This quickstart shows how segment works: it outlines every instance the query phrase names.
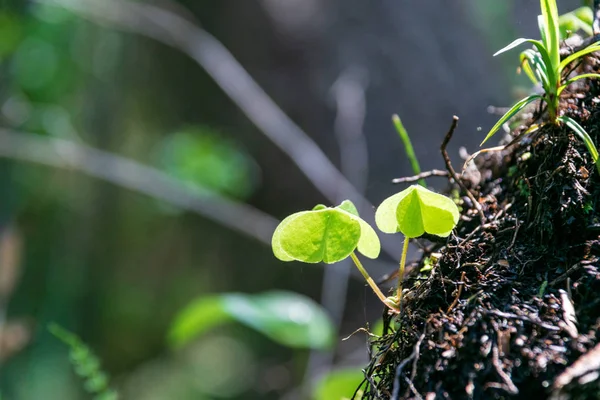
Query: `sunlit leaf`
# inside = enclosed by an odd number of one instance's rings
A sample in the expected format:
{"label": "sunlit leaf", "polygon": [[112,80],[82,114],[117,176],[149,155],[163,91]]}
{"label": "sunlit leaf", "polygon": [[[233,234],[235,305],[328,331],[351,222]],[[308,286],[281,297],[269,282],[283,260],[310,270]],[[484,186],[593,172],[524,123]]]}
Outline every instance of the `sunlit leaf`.
{"label": "sunlit leaf", "polygon": [[344,200],[340,205],[335,208],[337,208],[345,211],[349,213],[358,217],[359,215],[358,211],[356,207],[352,202],[348,200]]}
{"label": "sunlit leaf", "polygon": [[541,27],[543,42],[548,52],[550,59],[550,65],[555,66],[559,64],[560,60],[560,56],[559,52],[560,48],[559,37],[559,21],[556,0],[540,0],[543,23]]}
{"label": "sunlit leaf", "polygon": [[588,78],[600,78],[600,74],[592,73],[588,73],[584,74],[578,75],[565,81],[563,85],[559,87],[559,89],[557,93],[560,95],[564,89],[565,89],[572,83],[578,80]]}
{"label": "sunlit leaf", "polygon": [[501,126],[529,104],[534,101],[543,98],[539,95],[530,95],[523,99],[518,102],[505,113],[496,123],[490,130],[485,138],[480,145],[482,145],[488,140],[499,130]]}
{"label": "sunlit leaf", "polygon": [[239,294],[235,293],[206,297],[195,300],[180,312],[173,322],[169,334],[169,341],[172,346],[179,347],[201,336],[210,330],[225,323],[235,321],[252,328],[280,344],[295,348],[304,348],[325,349],[331,347],[335,338],[333,325],[327,315],[318,304],[306,297],[295,293],[279,291],[275,291],[254,295]]}
{"label": "sunlit leaf", "polygon": [[599,173],[600,173],[600,163],[599,154],[597,149],[593,141],[589,135],[584,128],[579,125],[576,121],[569,117],[565,116],[557,117],[557,120],[563,123],[573,131],[584,143],[594,162]]}
{"label": "sunlit leaf", "polygon": [[520,54],[520,59],[522,68],[533,83],[536,84],[540,81],[545,87],[549,84],[547,71],[546,66],[543,61],[540,54],[532,49],[527,49]]}
{"label": "sunlit leaf", "polygon": [[321,379],[316,386],[313,397],[313,400],[350,400],[358,387],[364,381],[364,375],[360,368],[351,369],[349,368],[330,372],[321,378]]}
{"label": "sunlit leaf", "polygon": [[346,200],[339,206],[335,208],[325,208],[317,207],[311,211],[305,211],[293,214],[282,221],[276,229],[272,238],[272,246],[275,257],[283,261],[290,261],[295,260],[310,263],[335,263],[346,258],[356,249],[364,255],[370,258],[376,258],[380,251],[380,242],[373,228],[359,217],[355,205]]}
{"label": "sunlit leaf", "polygon": [[560,62],[559,69],[561,71],[568,65],[572,62],[585,55],[594,52],[600,51],[600,43],[597,42],[567,57],[563,60]]}
{"label": "sunlit leaf", "polygon": [[317,210],[298,213],[296,218],[290,219],[282,228],[279,241],[282,249],[291,257],[296,260],[308,263],[334,263],[342,260],[349,256],[358,245],[361,230],[360,225],[357,221],[350,217],[349,213],[333,209]]}
{"label": "sunlit leaf", "polygon": [[[558,62],[553,64],[549,54],[548,49],[545,48],[543,43],[537,40],[522,38],[517,39],[505,47],[496,52],[494,56],[498,55],[514,48],[524,43],[529,43],[533,44],[536,48],[542,59],[544,65],[546,65],[544,69],[549,82],[556,82],[558,78],[557,73],[558,69]],[[546,89],[551,88],[551,84],[550,86],[544,88]]]}
{"label": "sunlit leaf", "polygon": [[433,192],[418,185],[413,185],[403,191],[386,199],[376,211],[376,223],[381,231],[388,233],[402,232],[407,238],[415,238],[427,233],[443,237],[448,236],[457,223],[459,216],[458,208],[452,200],[445,196]]}
{"label": "sunlit leaf", "polygon": [[361,235],[356,249],[362,254],[369,258],[373,259],[377,258],[380,252],[380,247],[381,247],[379,239],[374,229],[360,217],[356,208],[353,203],[346,199],[340,206],[336,207],[344,211],[348,212],[353,219],[360,223]]}

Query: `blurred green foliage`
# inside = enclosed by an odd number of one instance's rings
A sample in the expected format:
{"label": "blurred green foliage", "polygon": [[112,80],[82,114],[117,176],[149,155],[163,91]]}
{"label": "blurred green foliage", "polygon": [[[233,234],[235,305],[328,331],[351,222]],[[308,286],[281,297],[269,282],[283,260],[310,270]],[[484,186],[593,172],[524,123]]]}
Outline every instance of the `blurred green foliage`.
{"label": "blurred green foliage", "polygon": [[329,318],[318,304],[306,297],[292,292],[271,291],[255,295],[233,294],[225,294],[197,299],[181,311],[172,324],[169,336],[170,343],[175,347],[179,347],[202,335],[203,333],[229,321],[236,321],[256,330],[278,343],[294,348],[329,349],[334,343],[335,329]]}
{"label": "blurred green foliage", "polygon": [[[314,389],[313,400],[347,400],[351,399],[359,386],[364,380],[364,373],[359,369],[347,368],[333,371],[323,376]],[[360,390],[358,390],[356,399],[361,397]]]}
{"label": "blurred green foliage", "polygon": [[258,181],[258,167],[249,155],[237,146],[225,140],[207,127],[191,127],[172,134],[162,140],[157,151],[161,166],[172,175],[197,190],[211,190],[217,193],[241,199],[247,199],[256,188]]}

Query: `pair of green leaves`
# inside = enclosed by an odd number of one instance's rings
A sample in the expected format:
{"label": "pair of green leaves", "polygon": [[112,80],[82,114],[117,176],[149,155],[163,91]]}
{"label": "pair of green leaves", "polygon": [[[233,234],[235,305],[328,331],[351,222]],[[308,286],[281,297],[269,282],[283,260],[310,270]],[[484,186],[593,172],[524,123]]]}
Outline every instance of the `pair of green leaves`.
{"label": "pair of green leaves", "polygon": [[[282,261],[296,260],[308,263],[333,263],[343,260],[356,250],[368,258],[376,258],[380,251],[380,242],[373,228],[359,217],[356,207],[347,199],[337,207],[331,208],[319,205],[312,210],[295,213],[284,219],[275,231],[272,240],[272,246],[275,256]],[[444,237],[448,236],[458,221],[458,208],[451,199],[431,191],[419,185],[413,185],[403,191],[384,200],[376,212],[376,223],[380,230],[386,233],[401,232],[409,238],[415,238],[427,233]]]}

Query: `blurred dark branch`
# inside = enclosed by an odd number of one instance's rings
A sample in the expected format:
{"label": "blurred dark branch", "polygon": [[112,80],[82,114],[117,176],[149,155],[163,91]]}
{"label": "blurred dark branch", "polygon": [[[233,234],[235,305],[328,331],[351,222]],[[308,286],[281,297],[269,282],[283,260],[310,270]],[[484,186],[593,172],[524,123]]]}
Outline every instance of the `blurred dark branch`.
{"label": "blurred dark branch", "polygon": [[236,231],[254,238],[270,246],[271,236],[279,220],[251,206],[228,199],[208,190],[203,191],[189,188],[182,182],[159,170],[142,164],[133,160],[87,146],[60,139],[44,137],[35,134],[11,131],[0,127],[0,156],[60,168],[76,170],[86,174],[166,202],[214,221]]}
{"label": "blurred dark branch", "polygon": [[[365,92],[368,82],[366,71],[356,67],[350,67],[343,71],[332,86],[331,90],[336,106],[337,111],[334,130],[340,150],[341,170],[348,180],[353,183],[359,193],[364,193],[367,185],[368,173],[368,155],[367,144],[363,129],[366,110]],[[348,285],[352,266],[349,258],[341,262],[327,267],[324,271],[321,293],[321,303],[327,311],[338,330],[341,326],[347,302]],[[308,361],[304,380],[306,386],[301,389],[303,398],[309,397],[309,389],[316,378],[329,371],[333,363],[334,351],[323,352],[311,351]]]}
{"label": "blurred dark branch", "polygon": [[[146,36],[178,49],[186,54],[199,64],[257,127],[292,160],[322,194],[333,204],[347,198],[355,202],[363,218],[370,223],[374,223],[373,207],[368,201],[342,174],[313,140],[283,112],[225,47],[218,40],[185,17],[188,13],[184,11],[178,13],[148,4],[122,0],[35,0],[42,3],[60,6],[98,23],[105,23],[112,27]],[[399,258],[400,252],[390,237],[382,240],[382,247],[395,258]],[[182,9],[174,6],[173,9]]]}
{"label": "blurred dark branch", "polygon": [[129,1],[105,0],[36,0],[43,3],[54,4],[66,8],[97,23],[106,23],[111,27],[144,35],[180,50],[196,61],[259,129],[290,157],[321,193],[331,202],[337,202],[342,198],[349,197],[357,200],[363,198],[332,163],[315,142],[292,121],[263,90],[225,47],[214,37],[181,15],[153,5]]}

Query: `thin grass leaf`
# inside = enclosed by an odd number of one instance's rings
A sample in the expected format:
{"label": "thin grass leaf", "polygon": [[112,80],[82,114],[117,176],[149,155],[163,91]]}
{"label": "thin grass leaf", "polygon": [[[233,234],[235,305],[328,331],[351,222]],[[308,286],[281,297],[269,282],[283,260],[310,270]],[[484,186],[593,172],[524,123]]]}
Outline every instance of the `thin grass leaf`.
{"label": "thin grass leaf", "polygon": [[534,45],[538,51],[542,59],[542,63],[548,79],[549,85],[548,83],[547,88],[551,88],[553,86],[550,82],[557,82],[558,69],[557,71],[558,62],[553,65],[548,52],[543,43],[537,40],[522,38],[519,39],[517,39],[507,46],[496,52],[494,55],[495,56],[512,49],[524,43],[530,43]]}
{"label": "thin grass leaf", "polygon": [[[525,73],[525,74],[531,81],[535,86],[539,81],[538,77],[536,76],[531,67],[532,61],[531,61],[533,56],[529,54],[527,50],[526,52],[522,52],[520,55],[520,62],[521,68]],[[533,52],[532,49],[531,52]]]}
{"label": "thin grass leaf", "polygon": [[494,135],[502,125],[510,119],[530,103],[538,99],[542,99],[542,96],[538,95],[530,95],[523,99],[518,102],[501,117],[488,133],[484,140],[481,142],[480,146],[482,145]]}
{"label": "thin grass leaf", "polygon": [[[521,61],[524,65],[524,70],[534,84],[541,82],[544,87],[548,87],[550,82],[549,82],[547,70],[547,66],[544,62],[540,54],[532,49],[528,49],[520,54]],[[531,75],[529,74],[533,75],[534,80]],[[533,68],[530,67],[533,65]],[[526,69],[529,68],[529,71]]]}
{"label": "thin grass leaf", "polygon": [[527,43],[531,43],[535,45],[537,46],[535,47],[542,46],[543,48],[543,43],[539,41],[531,39],[523,38],[519,38],[510,43],[510,44],[499,50],[495,53],[493,55],[494,57],[517,47],[522,44]]}
{"label": "thin grass leaf", "polygon": [[589,135],[584,128],[579,125],[576,121],[569,117],[565,116],[557,117],[557,120],[563,123],[573,131],[584,143],[594,162],[599,174],[600,170],[599,153],[593,141]]}
{"label": "thin grass leaf", "polygon": [[[421,169],[409,136],[401,120],[397,114],[393,114],[392,119],[393,123],[403,143],[405,150],[406,155],[408,158],[412,169],[415,176],[421,173]],[[422,179],[417,182],[422,186],[426,187],[426,182]]]}
{"label": "thin grass leaf", "polygon": [[544,43],[549,55],[551,63],[550,65],[555,66],[560,64],[560,55],[559,51],[560,47],[559,38],[559,19],[556,0],[541,0],[540,2],[542,11],[543,21],[543,33]]}
{"label": "thin grass leaf", "polygon": [[563,85],[559,87],[557,94],[560,95],[565,88],[569,85],[574,82],[580,79],[589,78],[600,78],[600,74],[594,73],[585,73],[587,74],[582,74],[569,79],[565,81]]}
{"label": "thin grass leaf", "polygon": [[580,58],[585,55],[593,52],[600,51],[600,42],[597,42],[567,57],[562,61],[560,63],[559,67],[559,71],[561,71],[568,65],[572,62],[579,58]]}

